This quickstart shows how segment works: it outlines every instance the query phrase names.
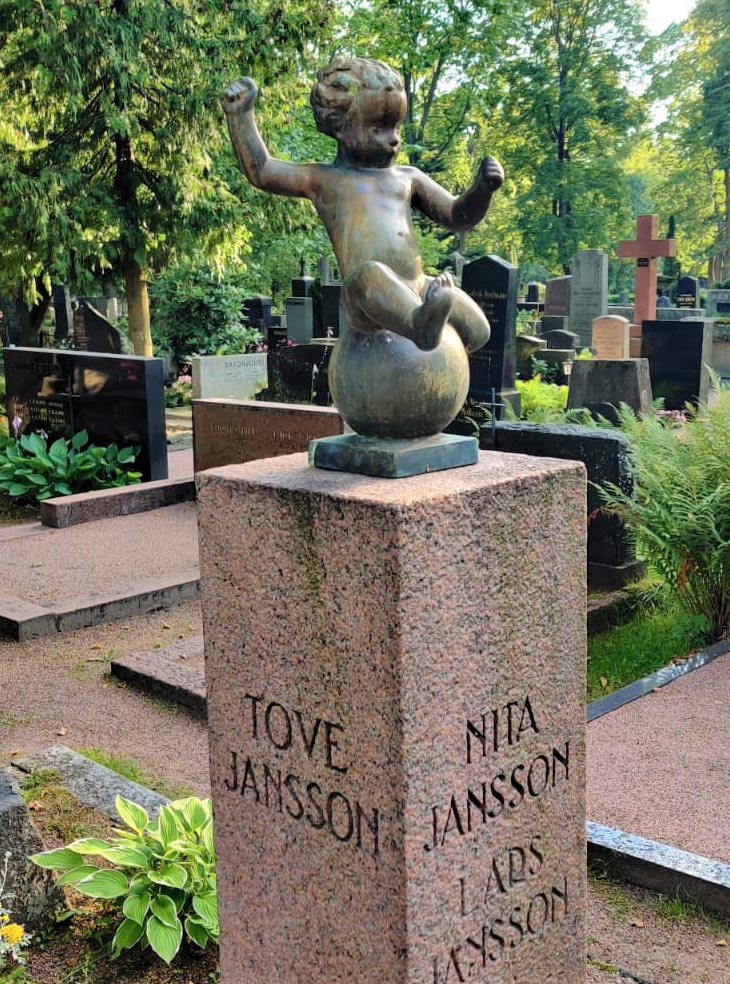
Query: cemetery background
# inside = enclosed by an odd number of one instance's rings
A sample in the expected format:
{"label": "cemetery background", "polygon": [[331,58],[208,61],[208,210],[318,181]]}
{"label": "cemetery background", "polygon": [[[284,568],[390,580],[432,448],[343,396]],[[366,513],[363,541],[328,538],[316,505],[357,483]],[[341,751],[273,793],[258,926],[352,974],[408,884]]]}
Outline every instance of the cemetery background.
{"label": "cemetery background", "polygon": [[[474,287],[475,296],[487,304],[496,328],[494,349],[473,366],[473,397],[489,404],[494,396],[504,404],[505,422],[480,428],[483,446],[524,451],[516,442],[540,439],[535,429],[527,437],[512,418],[520,413],[536,422],[564,424],[567,389],[554,391],[525,377],[549,373],[568,385],[575,352],[594,343],[594,318],[609,316],[634,320],[632,261],[622,262],[615,257],[617,242],[632,235],[632,219],[621,191],[625,181],[638,180],[643,185],[644,212],[656,205],[666,223],[666,202],[670,201],[680,216],[678,226],[681,272],[663,260],[660,288],[671,293],[676,308],[659,308],[645,336],[648,344],[654,332],[660,346],[674,330],[679,341],[687,344],[687,353],[670,360],[666,375],[671,378],[675,362],[691,362],[698,370],[692,378],[683,377],[684,392],[676,401],[681,409],[685,396],[708,396],[708,380],[701,367],[710,363],[723,375],[726,340],[723,315],[728,314],[727,288],[716,287],[728,274],[722,227],[712,227],[713,197],[722,203],[721,169],[714,168],[716,178],[708,184],[693,184],[692,208],[683,208],[678,190],[694,180],[698,154],[709,160],[717,151],[703,129],[701,140],[691,123],[698,108],[711,119],[719,104],[720,94],[709,100],[706,92],[682,84],[675,88],[667,133],[637,137],[622,161],[609,161],[616,184],[606,194],[604,205],[590,213],[580,237],[573,241],[560,230],[560,219],[569,212],[570,202],[559,199],[555,216],[548,200],[549,182],[529,184],[515,151],[499,132],[498,125],[510,122],[518,134],[520,121],[502,118],[502,106],[491,113],[492,124],[483,130],[469,152],[459,150],[453,134],[449,148],[436,152],[449,122],[463,114],[461,125],[467,128],[471,115],[494,109],[487,92],[481,90],[472,104],[465,103],[466,89],[459,87],[436,100],[437,107],[426,107],[416,87],[413,95],[421,117],[414,119],[411,160],[438,176],[445,160],[460,152],[454,174],[469,173],[469,154],[479,155],[483,146],[502,154],[511,169],[514,193],[510,210],[500,202],[480,230],[460,246],[465,256],[449,259],[454,243],[438,240],[428,228],[417,230],[430,268],[434,271],[447,262],[464,276],[482,278]],[[129,614],[129,583],[143,568],[150,581],[134,603],[138,611],[183,601],[194,594],[196,556],[193,506],[179,501],[142,515],[103,520],[98,499],[92,501],[94,522],[68,534],[75,539],[63,541],[64,531],[17,530],[14,524],[29,517],[9,509],[10,524],[4,545],[16,585],[22,567],[25,586],[46,607],[54,605],[55,628],[70,630],[87,619],[92,624],[63,641],[11,643],[12,659],[3,662],[4,692],[11,708],[2,741],[8,758],[17,746],[33,748],[40,732],[46,745],[60,739],[76,748],[93,749],[100,734],[106,738],[106,753],[118,746],[145,766],[148,777],[164,777],[175,786],[206,793],[207,785],[199,779],[206,771],[204,729],[182,711],[170,711],[168,705],[140,696],[109,681],[104,672],[109,662],[119,662],[116,679],[135,680],[134,653],[145,652],[154,660],[157,646],[166,653],[163,663],[174,663],[178,696],[189,691],[193,705],[200,707],[200,675],[197,610],[194,602],[158,615],[152,614],[108,625],[93,624],[104,616]],[[293,202],[287,215],[264,206],[240,186],[237,192],[244,203],[245,217],[239,203],[224,199],[227,224],[219,222],[217,232],[229,234],[223,281],[219,281],[210,268],[211,250],[195,251],[192,264],[177,265],[158,243],[146,241],[147,255],[162,271],[151,286],[155,351],[165,356],[168,373],[167,399],[187,403],[194,381],[185,369],[187,358],[205,349],[232,363],[253,347],[254,370],[238,372],[242,364],[223,366],[224,386],[244,381],[248,389],[230,393],[206,392],[213,402],[198,404],[199,423],[196,438],[202,433],[204,413],[209,415],[209,426],[216,429],[223,451],[241,460],[240,444],[252,445],[251,457],[294,450],[314,435],[313,428],[336,433],[341,424],[335,412],[327,410],[326,362],[332,342],[327,340],[328,328],[335,337],[341,316],[336,276],[326,271],[333,259],[311,224],[311,217]],[[682,955],[684,979],[700,981],[709,972],[711,980],[723,981],[726,970],[721,945],[725,932],[690,914],[691,932],[663,923],[650,896],[627,892],[615,908],[632,907],[633,919],[644,926],[621,927],[606,900],[617,889],[593,886],[593,923],[602,927],[601,949],[589,969],[589,980],[605,980],[612,966],[631,967],[653,981],[676,979],[676,974],[646,939],[657,936]],[[72,311],[68,291],[54,290],[56,339],[65,332],[78,347],[98,351],[103,344],[119,359],[130,354],[124,326],[125,312],[122,283],[138,285],[135,271],[116,269],[116,280],[90,286],[97,256],[87,254],[88,270],[80,269],[74,295],[87,297],[87,303]],[[645,634],[659,634],[660,647],[645,657],[639,672],[645,673],[669,661],[667,646],[676,646],[671,655],[682,660],[688,651],[702,644],[706,637],[704,627],[683,622],[678,609],[659,610],[657,622],[643,625]],[[475,38],[464,33],[462,50],[449,52],[442,65],[432,59],[430,46],[420,69],[421,80],[438,80],[438,73],[448,69],[449,58],[465,57],[471,73],[481,72],[485,80],[506,70],[499,58],[510,48],[507,21],[490,25],[495,45],[500,38],[506,41],[502,49],[490,52],[490,65],[484,64],[485,50],[474,45]],[[95,558],[102,522],[112,545],[127,538],[129,551],[116,550],[111,580],[103,585],[110,590],[81,616],[69,611],[68,599],[101,583]],[[168,447],[172,482],[189,483],[193,468],[188,449],[191,442],[190,412],[183,409],[167,415],[167,434],[176,442]],[[680,70],[701,42],[704,71],[710,82],[722,76],[718,49],[705,45],[708,4],[699,4],[697,16],[684,27],[686,41],[675,61]],[[24,716],[22,691],[9,685],[13,678],[23,679],[22,667],[38,656],[39,645],[49,646],[42,710]],[[269,431],[262,436],[258,425],[233,416],[239,412],[230,397],[245,399],[256,396],[299,404],[319,405],[320,413],[276,407],[277,421],[270,417]],[[14,338],[21,338],[21,330],[35,340],[31,324],[37,329],[45,287],[40,277],[37,282],[41,303],[18,313],[18,301],[3,303],[5,332],[12,328]],[[307,130],[306,113],[295,100],[288,128],[291,156],[309,155],[320,139]],[[11,290],[17,290],[17,268],[13,268],[13,243],[31,241],[41,254],[48,243],[19,224],[22,215],[14,227],[11,223],[3,243],[10,260],[3,269]],[[600,667],[595,662],[590,697],[599,697],[626,681],[612,674],[611,654]],[[552,164],[539,140],[545,120],[534,119],[532,132],[523,136],[532,141],[533,153],[530,167],[549,177]],[[564,283],[570,269],[578,284],[583,266],[582,246],[592,247],[586,267],[591,277],[597,271],[595,292],[573,291]],[[535,22],[533,39],[549,70],[555,67],[545,33],[549,27],[546,9]],[[61,240],[45,253],[53,256],[48,269],[66,272],[65,257],[79,246],[78,242]],[[637,336],[629,337],[630,352],[626,354],[623,330],[618,345],[604,356],[610,361],[624,361],[643,353],[635,348]],[[360,13],[347,28],[371,31],[379,16],[377,5]],[[158,736],[153,749],[146,738],[140,739],[136,723],[126,719],[131,706],[145,723],[143,730]],[[608,566],[594,556],[594,566],[625,567],[636,559],[622,548]],[[270,78],[271,91],[293,91],[282,65],[280,79]],[[524,325],[539,334],[535,343],[516,333],[521,308]],[[183,244],[191,230],[170,227],[165,234]],[[73,542],[74,557],[71,565],[61,559],[61,543]],[[269,390],[260,390],[262,354],[266,355]],[[247,235],[255,248],[241,263],[240,246]],[[691,936],[701,939],[701,957],[693,965]],[[268,126],[277,123],[276,98],[268,102]],[[674,148],[677,136],[688,145],[685,157],[679,161]],[[611,616],[635,631],[635,624],[616,608]],[[171,681],[155,680],[150,684],[169,696]],[[63,693],[68,714],[57,720],[59,692]],[[608,715],[604,724],[606,746],[615,740]],[[574,457],[577,445],[567,439],[561,456]],[[534,281],[548,279],[544,300],[534,288]],[[604,536],[603,549],[618,542],[615,529]],[[547,273],[564,274],[556,294]],[[25,612],[37,627],[48,612]],[[301,255],[308,256],[314,277],[299,267]],[[11,176],[22,183],[33,174],[21,168]],[[613,650],[627,648],[619,630],[614,636]],[[391,58],[389,37],[380,38],[383,56]],[[695,319],[697,329],[679,322],[679,314]],[[597,49],[590,54],[597,66],[606,53]],[[232,421],[222,424],[215,412],[231,413]],[[465,413],[465,424],[473,428],[474,408]],[[117,299],[96,293],[103,288],[117,291]],[[258,410],[239,409],[241,413],[266,413],[264,399]],[[556,435],[547,435],[548,446],[556,454]],[[171,636],[178,636],[179,649],[169,652]],[[659,57],[675,55],[668,41]],[[630,645],[646,649],[646,640],[634,638]],[[516,103],[527,95],[514,85]],[[703,317],[715,317],[708,334]],[[590,16],[601,17],[603,8],[597,4]],[[336,19],[329,26],[336,33],[343,29]],[[211,440],[205,440],[204,450],[216,450]],[[579,370],[592,375],[594,367],[580,366]],[[182,746],[187,750],[183,760],[175,751]],[[280,347],[286,337],[298,344]],[[689,271],[698,275],[693,279],[678,274]],[[215,146],[219,137],[210,130],[209,136]],[[223,410],[215,406],[215,399],[225,401]],[[642,952],[643,967],[637,961],[636,950]],[[145,306],[131,289],[138,308]],[[622,20],[622,29],[630,34],[628,22]],[[646,597],[635,591],[640,606]],[[621,461],[621,453],[615,448],[615,462]],[[121,316],[122,331],[113,327]],[[607,783],[610,761],[604,763]],[[197,86],[208,84],[197,75]],[[137,973],[130,965],[122,973]],[[583,413],[580,418],[586,424],[591,420]],[[79,645],[87,654],[79,659]],[[451,171],[445,180],[453,186]],[[42,332],[48,336],[48,318]],[[70,278],[55,278],[54,285]],[[606,478],[606,465],[598,477]],[[652,383],[658,376],[652,366]],[[531,66],[520,65],[522,74]],[[630,719],[623,727],[635,727]],[[625,813],[627,825],[634,821]]]}

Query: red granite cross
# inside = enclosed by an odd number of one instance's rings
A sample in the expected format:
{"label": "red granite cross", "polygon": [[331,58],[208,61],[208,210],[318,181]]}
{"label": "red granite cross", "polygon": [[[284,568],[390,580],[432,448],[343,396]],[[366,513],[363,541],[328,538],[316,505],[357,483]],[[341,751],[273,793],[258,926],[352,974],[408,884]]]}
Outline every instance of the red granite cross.
{"label": "red granite cross", "polygon": [[640,327],[644,320],[656,320],[657,279],[657,269],[656,258],[661,257],[672,257],[676,255],[676,242],[670,239],[657,239],[658,231],[658,215],[642,215],[637,217],[637,237],[635,241],[624,241],[619,244],[619,256],[637,258],[635,285],[635,321]]}

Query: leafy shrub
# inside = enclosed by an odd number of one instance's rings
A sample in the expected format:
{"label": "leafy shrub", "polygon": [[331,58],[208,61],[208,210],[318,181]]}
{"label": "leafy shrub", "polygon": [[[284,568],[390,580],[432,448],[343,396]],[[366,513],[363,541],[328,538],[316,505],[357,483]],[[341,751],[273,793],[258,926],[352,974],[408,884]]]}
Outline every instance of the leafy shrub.
{"label": "leafy shrub", "polygon": [[637,475],[637,493],[634,500],[612,484],[599,489],[607,506],[622,516],[643,553],[690,612],[706,616],[712,626],[713,638],[730,636],[730,390],[719,389],[713,407],[688,408],[686,423],[678,428],[674,419],[651,415],[637,418],[629,408],[622,406],[619,411],[621,427],[628,440]]}
{"label": "leafy shrub", "polygon": [[233,284],[221,282],[210,271],[169,268],[157,277],[149,286],[152,302],[152,332],[155,349],[169,352],[179,362],[195,354],[217,354],[219,349],[226,349],[222,354],[240,353],[256,346],[261,339],[260,333],[244,326],[241,319],[243,303],[248,292],[242,287]]}
{"label": "leafy shrub", "polygon": [[177,407],[189,405],[192,400],[193,385],[191,376],[187,374],[182,374],[165,390],[165,405],[168,407]]}
{"label": "leafy shrub", "polygon": [[140,483],[141,473],[128,470],[139,450],[132,448],[119,449],[115,443],[105,448],[92,445],[86,446],[89,434],[83,429],[70,440],[59,438],[49,446],[47,439],[38,434],[23,434],[17,441],[11,440],[0,446],[0,490],[6,492],[13,500],[35,503],[57,496]]}
{"label": "leafy shrub", "polygon": [[543,423],[557,420],[564,423],[564,412],[567,404],[568,392],[568,386],[560,386],[551,382],[544,382],[540,376],[536,376],[527,381],[517,380],[515,384],[521,395],[521,418],[530,421]]}
{"label": "leafy shrub", "polygon": [[[59,886],[72,885],[76,891],[93,898],[115,901],[123,916],[111,944],[112,957],[117,957],[125,949],[148,946],[169,965],[179,951],[184,936],[203,949],[209,940],[218,941],[219,933],[211,801],[192,797],[176,801],[163,807],[156,822],[151,823],[143,807],[117,796],[116,809],[127,829],[118,830],[111,842],[91,837],[75,841],[64,848],[47,851],[30,857],[37,866],[63,872],[58,879]],[[102,868],[89,862],[92,857],[101,858],[108,864]]]}

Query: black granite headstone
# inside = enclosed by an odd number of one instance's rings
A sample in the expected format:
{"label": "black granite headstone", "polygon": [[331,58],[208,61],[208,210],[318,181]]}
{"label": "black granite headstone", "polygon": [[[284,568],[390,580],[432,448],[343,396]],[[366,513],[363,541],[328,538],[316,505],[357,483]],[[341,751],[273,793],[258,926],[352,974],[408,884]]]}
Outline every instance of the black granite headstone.
{"label": "black granite headstone", "polygon": [[7,414],[10,425],[16,416],[20,421],[20,432],[45,432],[51,440],[61,437],[68,438],[85,428],[92,444],[104,446],[114,443],[121,447],[134,446],[141,449],[134,465],[146,481],[168,478],[162,359],[126,355],[118,356],[46,349],[9,348],[4,351],[7,394]]}
{"label": "black granite headstone", "polygon": [[73,312],[73,338],[74,348],[81,351],[119,355],[125,351],[125,339],[121,331],[99,311],[87,301],[81,301]]}
{"label": "black granite headstone", "polygon": [[699,280],[694,277],[686,276],[679,279],[677,290],[677,296],[676,305],[680,308],[687,308],[698,309],[700,306],[700,289]]}
{"label": "black granite headstone", "polygon": [[536,282],[532,282],[528,284],[527,292],[525,300],[530,303],[537,303],[540,301],[539,290],[539,284]]}
{"label": "black granite headstone", "polygon": [[469,394],[470,400],[491,402],[492,389],[496,390],[498,399],[508,391],[514,389],[516,372],[516,323],[518,276],[518,269],[496,256],[487,256],[468,264],[463,269],[462,288],[483,310],[491,325],[491,335],[488,344],[470,357],[471,376]]}
{"label": "black granite headstone", "polygon": [[53,287],[52,294],[54,310],[55,324],[55,336],[56,340],[67,338],[73,327],[73,311],[71,301],[71,295],[68,287],[64,285],[57,285]]}
{"label": "black granite headstone", "polygon": [[548,349],[570,349],[577,350],[580,341],[579,336],[572,332],[565,330],[558,329],[552,330],[544,331],[541,336],[547,343]]}
{"label": "black granite headstone", "polygon": [[289,346],[284,346],[269,352],[268,363],[269,384],[267,389],[258,394],[255,398],[262,400],[289,403],[308,403],[323,406],[332,406],[328,380],[328,366],[335,340],[321,340],[323,341]]}
{"label": "black granite headstone", "polygon": [[664,398],[666,410],[682,410],[687,402],[707,401],[709,391],[713,336],[711,322],[682,320],[678,321],[644,321],[642,327],[641,357],[648,359],[654,399]]}
{"label": "black granite headstone", "polygon": [[319,320],[315,328],[316,335],[320,337],[338,337],[342,326],[341,296],[342,292],[342,284],[331,283],[321,285],[319,293]]}
{"label": "black granite headstone", "polygon": [[243,316],[245,321],[253,327],[263,330],[269,327],[271,323],[271,311],[273,302],[271,298],[258,295],[247,299],[243,303]]}

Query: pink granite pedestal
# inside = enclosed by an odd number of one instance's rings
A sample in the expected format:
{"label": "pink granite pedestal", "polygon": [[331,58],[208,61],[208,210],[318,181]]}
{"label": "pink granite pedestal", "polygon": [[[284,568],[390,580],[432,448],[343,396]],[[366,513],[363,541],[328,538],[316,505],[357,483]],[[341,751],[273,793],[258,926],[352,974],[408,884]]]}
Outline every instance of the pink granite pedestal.
{"label": "pink granite pedestal", "polygon": [[304,453],[213,470],[198,475],[206,669],[221,922],[221,967],[223,984],[558,984],[585,982],[585,478],[582,465],[542,458],[482,452],[476,466],[394,481],[309,469]]}

